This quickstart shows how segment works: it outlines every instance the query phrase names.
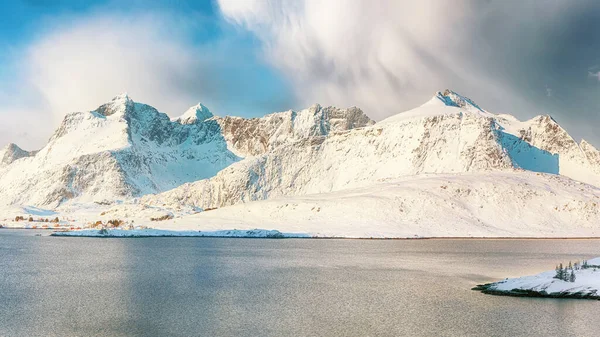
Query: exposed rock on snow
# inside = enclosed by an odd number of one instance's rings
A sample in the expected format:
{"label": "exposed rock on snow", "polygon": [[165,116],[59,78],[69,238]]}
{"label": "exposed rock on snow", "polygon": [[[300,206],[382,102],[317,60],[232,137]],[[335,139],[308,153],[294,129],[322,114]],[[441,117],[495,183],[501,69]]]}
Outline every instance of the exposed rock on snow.
{"label": "exposed rock on snow", "polygon": [[11,164],[15,161],[22,158],[29,157],[31,153],[22,149],[15,144],[11,143],[6,146],[0,150],[0,168],[7,166]]}
{"label": "exposed rock on snow", "polygon": [[216,119],[221,127],[225,138],[233,152],[242,157],[259,155],[264,154],[280,146],[301,141],[320,141],[331,133],[345,131],[375,124],[361,110],[355,107],[344,109],[329,107],[324,108],[317,104],[309,108],[299,111],[291,111],[270,114],[260,118],[247,119],[236,117],[225,117]]}
{"label": "exposed rock on snow", "polygon": [[443,92],[438,92],[435,97],[441,101],[448,106],[451,106],[465,109],[469,111],[476,112],[485,112],[477,104],[470,99],[448,89]]}
{"label": "exposed rock on snow", "polygon": [[[574,282],[566,281],[554,278],[557,272],[553,271],[549,271],[534,275],[505,280],[489,284],[479,285],[473,289],[487,294],[498,295],[524,297],[540,297],[593,299],[600,300],[600,269],[591,267],[592,268],[574,270],[575,278]],[[588,261],[588,264],[592,266],[600,266],[600,258],[596,258]]]}

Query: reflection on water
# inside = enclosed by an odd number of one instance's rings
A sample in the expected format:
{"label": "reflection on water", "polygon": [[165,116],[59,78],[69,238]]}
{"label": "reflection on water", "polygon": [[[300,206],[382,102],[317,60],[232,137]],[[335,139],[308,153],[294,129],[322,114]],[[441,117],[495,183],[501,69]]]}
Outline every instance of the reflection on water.
{"label": "reflection on water", "polygon": [[173,238],[112,239],[37,237],[30,231],[0,230],[0,336],[131,336],[338,336],[343,335],[372,336],[427,335],[461,336],[470,335],[505,336],[593,336],[600,331],[596,322],[600,314],[600,302],[594,301],[515,298],[484,295],[469,289],[476,284],[550,269],[558,262],[600,256],[600,240],[423,240],[401,241],[339,240],[290,240]]}

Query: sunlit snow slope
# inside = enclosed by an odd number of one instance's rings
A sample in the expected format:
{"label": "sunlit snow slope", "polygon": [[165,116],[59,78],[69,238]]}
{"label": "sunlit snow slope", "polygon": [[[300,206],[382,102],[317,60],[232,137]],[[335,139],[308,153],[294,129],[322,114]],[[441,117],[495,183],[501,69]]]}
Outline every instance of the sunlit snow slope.
{"label": "sunlit snow slope", "polygon": [[400,237],[583,237],[600,236],[600,189],[561,176],[529,172],[478,172],[480,173],[422,175],[373,184],[369,186],[328,193],[279,198],[236,205],[203,212],[158,223],[153,226],[169,230],[202,230],[272,228],[285,232],[302,232],[319,237],[393,238]]}
{"label": "sunlit snow slope", "polygon": [[[369,186],[377,182],[422,174],[468,173],[524,170],[561,175],[600,187],[600,154],[593,146],[584,141],[579,144],[549,116],[539,116],[523,123],[508,115],[495,115],[482,109],[471,100],[448,90],[436,94],[431,100],[420,107],[391,117],[373,125],[345,131],[331,132],[326,135],[305,134],[301,136],[288,134],[280,141],[277,133],[271,133],[270,138],[251,136],[239,137],[235,144],[243,144],[233,151],[242,155],[254,154],[220,171],[215,177],[183,185],[171,191],[143,197],[140,202],[150,205],[173,207],[189,205],[205,209],[277,197],[338,191],[350,188]],[[256,144],[265,144],[258,149]]]}

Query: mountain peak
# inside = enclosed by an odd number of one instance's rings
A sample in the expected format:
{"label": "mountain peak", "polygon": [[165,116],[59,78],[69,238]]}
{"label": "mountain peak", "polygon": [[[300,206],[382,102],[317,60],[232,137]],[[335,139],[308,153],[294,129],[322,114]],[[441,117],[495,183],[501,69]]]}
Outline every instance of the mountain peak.
{"label": "mountain peak", "polygon": [[13,143],[10,143],[8,144],[2,148],[2,150],[13,151],[19,149],[17,150],[22,150],[19,146]]}
{"label": "mountain peak", "polygon": [[545,115],[540,115],[536,117],[535,117],[537,121],[545,123],[556,124],[558,125],[559,123],[549,114],[543,114]]}
{"label": "mountain peak", "polygon": [[123,92],[115,96],[112,100],[113,101],[121,101],[119,100],[131,101],[131,99],[127,92]]}
{"label": "mountain peak", "polygon": [[202,122],[214,116],[210,110],[205,106],[201,102],[196,105],[191,107],[179,117],[174,120],[182,124],[193,124],[197,122]]}
{"label": "mountain peak", "polygon": [[0,167],[10,164],[16,160],[24,157],[28,157],[31,153],[22,149],[14,143],[10,143],[0,150]]}
{"label": "mountain peak", "polygon": [[101,105],[95,112],[96,112],[104,116],[109,116],[117,114],[124,115],[128,109],[132,107],[134,103],[130,96],[125,92],[124,92],[114,97],[110,102]]}
{"label": "mountain peak", "polygon": [[433,96],[443,102],[445,105],[450,106],[462,108],[470,110],[470,109],[474,109],[483,112],[484,110],[479,107],[474,101],[467,97],[459,94],[449,89],[447,89],[442,92],[439,91]]}

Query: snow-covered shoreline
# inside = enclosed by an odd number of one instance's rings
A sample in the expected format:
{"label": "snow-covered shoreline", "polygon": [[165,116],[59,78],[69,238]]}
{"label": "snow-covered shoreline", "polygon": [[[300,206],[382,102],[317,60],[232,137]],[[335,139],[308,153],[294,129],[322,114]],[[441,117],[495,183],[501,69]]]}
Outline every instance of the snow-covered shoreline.
{"label": "snow-covered shoreline", "polygon": [[250,230],[228,230],[206,231],[185,231],[150,229],[134,229],[130,230],[116,229],[108,229],[102,230],[88,229],[82,230],[58,231],[52,233],[51,236],[72,237],[104,237],[121,238],[144,237],[210,237],[233,238],[310,238],[310,235],[303,233],[285,233],[275,230],[256,229]]}
{"label": "snow-covered shoreline", "polygon": [[571,269],[574,275],[574,279],[570,281],[555,278],[557,271],[548,271],[535,275],[509,279],[505,280],[476,286],[472,289],[486,294],[503,296],[530,297],[564,298],[600,300],[600,263],[600,257],[586,261],[589,267],[579,269],[575,268]]}
{"label": "snow-covered shoreline", "polygon": [[493,240],[600,240],[598,236],[563,237],[543,236],[534,237],[530,236],[419,236],[347,236],[339,235],[333,236],[313,235],[309,233],[296,232],[288,233],[283,233],[277,230],[256,229],[254,230],[206,230],[202,231],[188,230],[174,230],[149,228],[141,229],[129,229],[107,228],[108,233],[100,234],[99,229],[90,229],[48,228],[25,226],[7,226],[5,227],[0,227],[0,231],[4,229],[9,230],[36,230],[51,231],[51,236],[74,237],[121,237],[125,238],[132,237],[206,237],[229,238],[278,238],[280,233],[285,238],[335,239],[344,240]]}

